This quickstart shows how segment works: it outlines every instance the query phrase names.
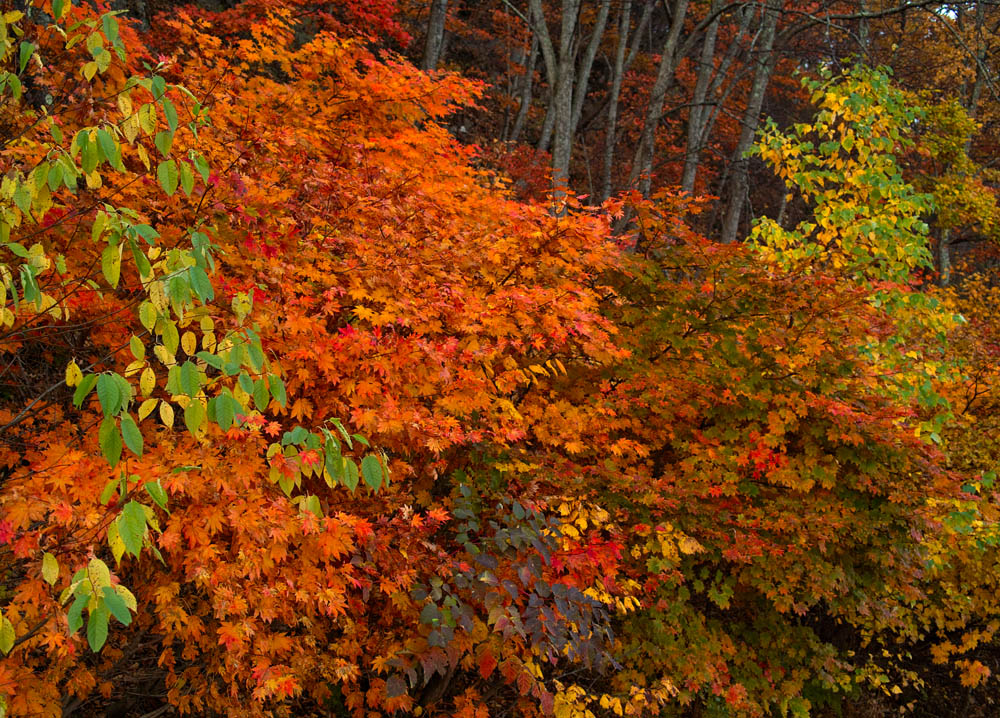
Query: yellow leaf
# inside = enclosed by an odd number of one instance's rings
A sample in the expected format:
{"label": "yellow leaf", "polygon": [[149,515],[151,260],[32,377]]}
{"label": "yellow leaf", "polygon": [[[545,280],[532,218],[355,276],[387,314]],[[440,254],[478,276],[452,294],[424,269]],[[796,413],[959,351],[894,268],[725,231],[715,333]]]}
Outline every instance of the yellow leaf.
{"label": "yellow leaf", "polygon": [[155,281],[150,284],[148,288],[150,300],[156,308],[162,311],[166,311],[168,302],[164,287],[162,281]]}
{"label": "yellow leaf", "polygon": [[119,584],[114,587],[116,592],[121,597],[127,608],[134,612],[137,611],[137,602],[135,597],[123,584]]}
{"label": "yellow leaf", "polygon": [[43,556],[41,572],[44,580],[50,585],[54,585],[58,579],[59,573],[59,568],[57,560],[53,554],[46,552]]}
{"label": "yellow leaf", "polygon": [[122,557],[125,551],[125,546],[116,522],[112,522],[108,527],[107,536],[108,544],[111,550],[117,564],[119,564]]}
{"label": "yellow leaf", "polygon": [[66,385],[72,387],[78,385],[82,378],[82,373],[79,367],[74,360],[67,365],[66,372]]}
{"label": "yellow leaf", "polygon": [[126,93],[120,93],[117,98],[117,106],[123,117],[128,118],[133,114],[133,107],[129,95]]}
{"label": "yellow leaf", "polygon": [[142,372],[139,383],[141,392],[143,396],[149,396],[155,386],[156,378],[155,373],[152,368],[147,366]]}
{"label": "yellow leaf", "polygon": [[681,552],[685,554],[692,554],[705,550],[698,541],[691,537],[685,536],[678,541],[678,546]]}
{"label": "yellow leaf", "polygon": [[149,398],[141,403],[138,413],[139,421],[141,421],[149,415],[155,407],[158,401],[157,399]]}
{"label": "yellow leaf", "polygon": [[140,371],[145,364],[145,360],[135,360],[126,366],[124,373],[125,377],[131,377]]}
{"label": "yellow leaf", "polygon": [[154,355],[165,365],[169,367],[176,364],[176,360],[172,354],[161,344],[154,345]]}
{"label": "yellow leaf", "polygon": [[186,331],[181,338],[181,345],[185,353],[189,355],[194,355],[197,350],[197,339],[194,333],[190,331]]}
{"label": "yellow leaf", "polygon": [[159,408],[159,415],[162,422],[167,428],[172,428],[174,423],[174,412],[172,406],[165,401],[161,401]]}
{"label": "yellow leaf", "polygon": [[133,144],[139,132],[139,124],[137,116],[133,115],[122,122],[121,125],[122,131],[129,144]]}

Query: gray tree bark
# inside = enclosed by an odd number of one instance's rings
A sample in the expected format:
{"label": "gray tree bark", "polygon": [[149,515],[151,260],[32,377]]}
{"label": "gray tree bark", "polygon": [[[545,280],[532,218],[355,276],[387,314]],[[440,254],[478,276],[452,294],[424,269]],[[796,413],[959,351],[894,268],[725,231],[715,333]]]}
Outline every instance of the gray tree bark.
{"label": "gray tree bark", "polygon": [[780,7],[776,5],[768,5],[764,11],[760,29],[760,42],[755,63],[755,70],[747,105],[743,116],[741,134],[730,166],[729,191],[720,238],[723,243],[730,243],[736,241],[741,217],[745,204],[748,187],[747,162],[744,156],[751,146],[758,126],[765,93],[774,66],[773,49]]}
{"label": "gray tree bark", "polygon": [[632,0],[624,0],[618,19],[618,35],[609,101],[602,171],[601,190],[598,198],[599,202],[603,202],[609,198],[611,193],[611,178],[616,140],[618,104],[624,75],[626,53],[628,46],[628,40]]}
{"label": "gray tree bark", "polygon": [[522,79],[520,91],[520,105],[514,125],[509,137],[509,141],[517,143],[523,131],[531,105],[532,99],[533,83],[535,68],[539,45],[537,35],[533,34],[531,45],[525,65],[525,75]]}
{"label": "gray tree bark", "polygon": [[571,136],[575,136],[581,118],[584,102],[587,95],[592,68],[606,25],[612,0],[602,0],[588,43],[581,58],[579,67],[576,73],[576,80],[573,95],[572,113],[570,127]]}
{"label": "gray tree bark", "polygon": [[679,57],[677,52],[678,42],[687,12],[688,0],[674,0],[671,25],[664,42],[658,74],[652,89],[643,128],[635,154],[629,183],[637,182],[642,196],[648,196],[651,188],[651,174],[655,148],[655,134],[663,115],[663,108],[667,92],[672,84]]}
{"label": "gray tree bark", "polygon": [[558,50],[554,45],[547,27],[541,0],[530,0],[530,11],[534,31],[538,35],[552,97],[549,111],[552,123],[552,173],[556,201],[562,199],[568,180],[572,146],[572,126],[573,84],[575,72],[575,33],[582,0],[563,0]]}
{"label": "gray tree bark", "polygon": [[445,30],[445,24],[447,13],[447,0],[430,0],[430,10],[422,67],[426,71],[432,71],[436,70],[443,54]]}
{"label": "gray tree bark", "polygon": [[[688,116],[685,159],[682,175],[681,189],[688,193],[693,192],[699,163],[702,133],[710,114],[706,103],[713,73],[715,69],[715,50],[719,21],[717,16],[707,29],[699,59],[699,63],[691,105]],[[715,12],[719,0],[713,0],[710,12]]]}

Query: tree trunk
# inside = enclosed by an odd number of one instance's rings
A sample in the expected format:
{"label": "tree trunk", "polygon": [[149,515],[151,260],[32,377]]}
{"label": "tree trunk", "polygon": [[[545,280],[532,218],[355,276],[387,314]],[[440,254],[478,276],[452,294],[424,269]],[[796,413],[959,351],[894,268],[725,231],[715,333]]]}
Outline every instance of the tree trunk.
{"label": "tree trunk", "polygon": [[951,278],[950,236],[950,230],[944,229],[941,234],[938,245],[939,267],[939,286],[944,287],[949,286]]}
{"label": "tree trunk", "polygon": [[445,28],[445,22],[447,14],[447,0],[430,0],[430,9],[422,68],[426,71],[435,71],[443,55]]}
{"label": "tree trunk", "polygon": [[859,20],[858,25],[858,40],[862,57],[867,63],[870,56],[870,28],[869,19],[867,16],[869,12],[869,8],[867,0],[860,0],[859,5],[859,11],[862,16]]}
{"label": "tree trunk", "polygon": [[634,158],[630,182],[639,182],[639,188],[643,196],[648,196],[651,188],[651,175],[655,146],[655,135],[663,114],[663,107],[667,92],[671,85],[678,60],[677,51],[678,40],[685,20],[689,0],[675,0],[670,29],[665,39],[658,73],[651,92],[646,118]]}
{"label": "tree trunk", "polygon": [[[703,106],[700,132],[696,141],[696,155],[694,159],[695,168],[691,192],[697,175],[697,169],[700,164],[700,153],[707,144],[714,128],[715,123],[728,96],[735,87],[735,80],[722,93],[720,90],[739,51],[740,41],[749,30],[752,19],[755,13],[749,8],[743,7],[740,12],[741,18],[735,35],[731,41],[706,94],[706,103],[710,97],[712,101]],[[725,186],[724,180],[719,186]]]}
{"label": "tree trunk", "polygon": [[724,244],[736,241],[748,189],[747,161],[744,156],[751,146],[759,123],[759,117],[767,87],[774,64],[773,59],[773,48],[780,8],[776,6],[767,6],[761,21],[760,43],[752,85],[745,113],[743,117],[741,134],[731,163],[730,188],[720,239]]}
{"label": "tree trunk", "polygon": [[587,95],[592,68],[606,25],[610,8],[611,0],[603,0],[593,27],[590,39],[582,57],[576,76],[575,86],[573,90],[573,100],[570,130],[571,136],[575,136],[582,115],[583,105]]}
{"label": "tree trunk", "polygon": [[599,201],[603,202],[609,198],[611,193],[611,178],[616,140],[618,104],[623,80],[630,22],[630,17],[632,0],[624,0],[620,12],[618,24],[618,36],[609,101],[602,172],[602,181]]}
{"label": "tree trunk", "polygon": [[525,67],[525,73],[520,90],[520,108],[508,141],[518,142],[525,125],[532,100],[533,80],[539,45],[537,35],[533,34],[531,45]]}
{"label": "tree trunk", "polygon": [[[697,170],[699,163],[702,133],[710,114],[706,105],[709,87],[715,67],[715,48],[719,22],[719,17],[716,17],[707,29],[701,52],[692,101],[688,116],[685,160],[682,175],[681,187],[684,192],[693,193]],[[715,12],[718,0],[713,0],[710,11]]]}
{"label": "tree trunk", "polygon": [[552,173],[556,201],[564,197],[564,190],[567,185],[572,148],[572,123],[573,85],[575,70],[575,45],[574,38],[581,4],[581,0],[563,0],[558,53],[548,32],[541,0],[530,0],[530,12],[535,31],[538,36],[552,94],[550,109],[552,128]]}

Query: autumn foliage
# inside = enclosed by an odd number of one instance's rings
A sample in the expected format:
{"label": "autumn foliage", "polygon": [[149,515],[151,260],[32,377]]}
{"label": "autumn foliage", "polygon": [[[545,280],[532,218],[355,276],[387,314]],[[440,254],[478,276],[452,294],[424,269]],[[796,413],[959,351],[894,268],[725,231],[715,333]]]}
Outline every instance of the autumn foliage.
{"label": "autumn foliage", "polygon": [[[815,120],[787,131],[769,124],[755,150],[801,203],[798,225],[759,218],[747,244],[721,244],[699,234],[704,202],[667,188],[650,200],[629,192],[596,207],[562,194],[533,201],[476,146],[460,144],[446,123],[456,111],[475,111],[490,90],[453,72],[422,72],[390,49],[409,40],[395,3],[244,2],[234,9],[173,8],[144,32],[104,7],[48,1],[3,15],[1,350],[5,377],[0,393],[0,716],[116,715],[375,716],[823,715],[871,693],[913,703],[937,668],[972,688],[991,679],[984,651],[1000,631],[994,502],[996,335],[992,315],[964,321],[995,301],[995,286],[982,276],[960,290],[924,291],[931,268],[926,216],[960,177],[939,167],[951,116],[936,104],[933,141],[908,133],[921,110],[881,72],[858,68],[805,81]],[[990,223],[996,206],[983,199],[949,218],[953,225]],[[920,649],[933,659],[915,667],[904,656]]]}

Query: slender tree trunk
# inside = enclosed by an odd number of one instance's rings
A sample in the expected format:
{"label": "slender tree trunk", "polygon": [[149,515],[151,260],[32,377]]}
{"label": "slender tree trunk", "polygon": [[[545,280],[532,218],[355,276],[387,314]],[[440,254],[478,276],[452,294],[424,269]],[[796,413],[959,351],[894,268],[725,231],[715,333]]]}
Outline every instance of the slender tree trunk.
{"label": "slender tree trunk", "polygon": [[546,112],[543,122],[542,130],[536,148],[538,152],[547,152],[550,148],[555,121],[554,99],[555,99],[552,86],[550,90]]}
{"label": "slender tree trunk", "polygon": [[867,0],[859,0],[859,10],[862,16],[859,20],[858,27],[858,40],[862,57],[867,61],[870,55],[870,27],[867,15],[869,11],[869,5]]}
{"label": "slender tree trunk", "polygon": [[675,0],[673,10],[671,26],[664,42],[658,74],[651,92],[646,118],[634,158],[630,182],[639,182],[639,188],[643,196],[648,196],[651,188],[651,175],[655,146],[655,135],[663,114],[663,108],[667,92],[671,85],[678,60],[677,51],[678,41],[685,19],[689,0]]}
{"label": "slender tree trunk", "polygon": [[530,11],[545,62],[550,86],[553,92],[550,113],[552,117],[552,173],[557,202],[561,199],[568,181],[572,147],[572,125],[573,88],[576,49],[574,39],[582,0],[563,0],[558,52],[548,32],[541,0],[530,0]]}
{"label": "slender tree trunk", "polygon": [[520,90],[520,105],[514,125],[509,138],[511,142],[518,142],[523,131],[531,105],[534,74],[539,45],[537,35],[533,34],[531,45],[525,65],[525,71]]}
{"label": "slender tree trunk", "polygon": [[624,0],[619,16],[618,27],[618,38],[609,99],[602,172],[602,181],[599,201],[603,202],[609,198],[611,193],[611,178],[616,140],[618,103],[623,80],[630,22],[632,0]]}
{"label": "slender tree trunk", "polygon": [[[741,17],[739,26],[712,80],[705,99],[712,98],[711,102],[704,106],[701,118],[701,126],[696,145],[696,151],[694,180],[697,176],[697,168],[700,164],[700,153],[707,144],[714,128],[715,123],[729,95],[735,87],[735,81],[729,84],[724,91],[720,90],[739,51],[740,41],[749,31],[751,21],[755,13],[752,9],[744,7],[740,13]],[[724,186],[729,172],[725,172],[720,186]],[[687,191],[693,191],[694,184],[692,179],[692,189]]]}
{"label": "slender tree trunk", "polygon": [[[699,163],[702,132],[710,114],[706,105],[707,95],[715,67],[715,48],[719,22],[718,16],[707,28],[700,56],[692,102],[688,117],[685,159],[681,184],[682,190],[688,193],[693,193]],[[710,11],[715,12],[718,0],[713,0]]]}
{"label": "slender tree trunk", "polygon": [[[987,54],[987,46],[982,34],[985,21],[985,4],[981,1],[976,3],[975,31],[976,43],[976,72],[972,87],[968,89],[964,106],[970,117],[975,119],[985,79],[984,70]],[[950,285],[952,265],[950,253],[951,241],[951,231],[946,227],[941,233],[938,245],[939,284],[942,288]],[[972,136],[965,138],[964,151],[968,154],[971,148]]]}
{"label": "slender tree trunk", "polygon": [[447,14],[447,0],[430,0],[430,11],[422,67],[426,71],[436,70],[443,56],[445,29],[445,22]]}
{"label": "slender tree trunk", "polygon": [[941,234],[938,244],[939,266],[939,286],[944,287],[949,286],[951,277],[950,236],[950,230],[944,229]]}
{"label": "slender tree trunk", "polygon": [[751,146],[759,123],[759,117],[767,87],[774,64],[773,47],[780,10],[779,6],[767,6],[761,21],[760,43],[757,55],[755,70],[747,105],[742,122],[741,134],[731,163],[730,186],[720,239],[726,244],[736,241],[748,189],[747,161],[744,156]]}
{"label": "slender tree trunk", "polygon": [[610,9],[611,0],[602,0],[591,34],[590,39],[582,57],[576,75],[576,80],[573,92],[573,99],[570,132],[571,136],[575,136],[579,124],[588,90],[593,63],[603,37]]}

